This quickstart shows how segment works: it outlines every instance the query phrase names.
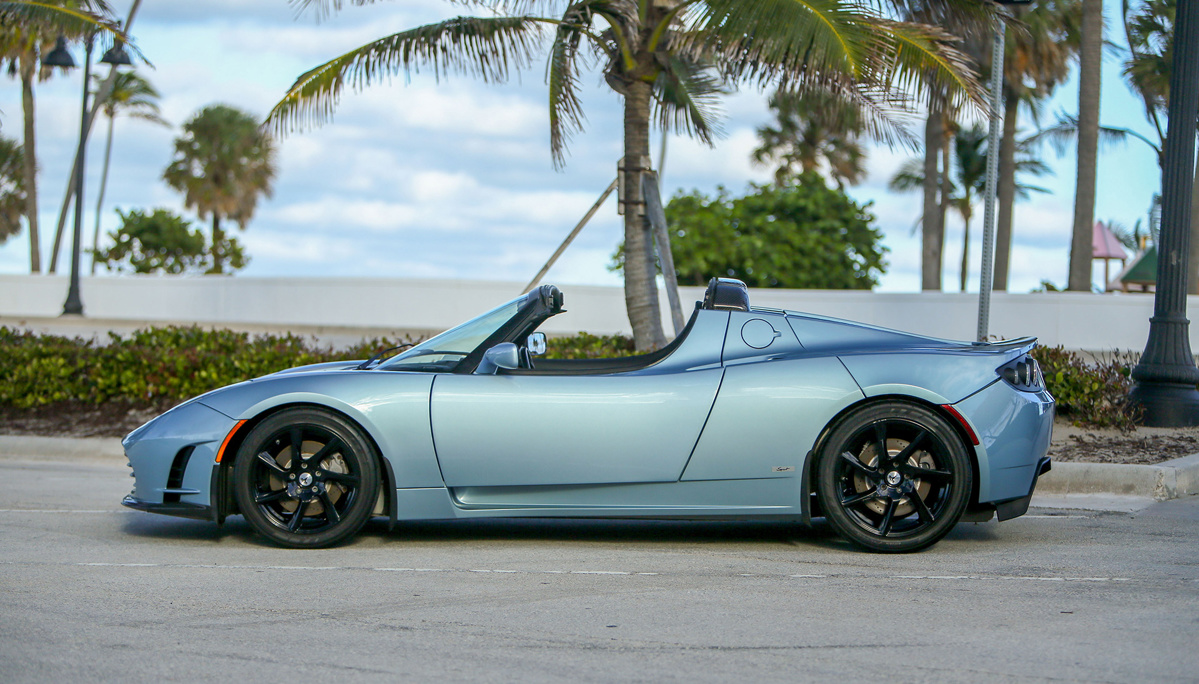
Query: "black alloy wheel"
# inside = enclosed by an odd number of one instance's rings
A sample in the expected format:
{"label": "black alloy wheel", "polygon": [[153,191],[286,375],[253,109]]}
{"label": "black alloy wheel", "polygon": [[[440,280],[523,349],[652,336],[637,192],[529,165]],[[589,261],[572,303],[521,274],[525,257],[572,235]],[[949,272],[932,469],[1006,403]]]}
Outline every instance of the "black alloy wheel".
{"label": "black alloy wheel", "polygon": [[818,494],[828,522],[841,537],[874,552],[909,552],[926,548],[942,538],[959,521],[968,503],[972,481],[972,466],[963,441],[947,421],[928,407],[906,402],[891,401],[868,405],[846,416],[829,435],[817,464]]}
{"label": "black alloy wheel", "polygon": [[267,418],[252,429],[239,449],[234,467],[234,488],[240,511],[255,530],[275,543],[292,548],[320,548],[340,543],[359,531],[372,514],[380,491],[380,473],[376,450],[359,427],[339,415],[318,409],[298,408],[281,411]]}

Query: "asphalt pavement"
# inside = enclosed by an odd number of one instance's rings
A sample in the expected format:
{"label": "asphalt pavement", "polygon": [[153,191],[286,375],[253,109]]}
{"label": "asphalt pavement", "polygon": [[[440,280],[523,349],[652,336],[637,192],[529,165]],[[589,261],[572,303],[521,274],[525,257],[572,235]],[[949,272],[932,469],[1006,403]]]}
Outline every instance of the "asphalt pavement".
{"label": "asphalt pavement", "polygon": [[370,525],[353,543],[333,550],[297,551],[269,547],[237,517],[222,526],[125,510],[117,504],[132,484],[125,467],[108,457],[29,461],[10,453],[0,463],[0,681],[415,681],[824,681],[1195,681],[1199,663],[1199,497],[1189,496],[1127,513],[1033,509],[1028,516],[1002,523],[962,524],[931,550],[911,555],[873,555],[846,545],[821,524],[811,529],[786,524],[533,520]]}

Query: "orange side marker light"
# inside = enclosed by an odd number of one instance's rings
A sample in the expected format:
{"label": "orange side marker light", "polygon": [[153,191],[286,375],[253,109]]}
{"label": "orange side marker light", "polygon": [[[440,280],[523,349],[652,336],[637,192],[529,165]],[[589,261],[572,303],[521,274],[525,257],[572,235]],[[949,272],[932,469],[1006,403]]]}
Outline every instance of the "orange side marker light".
{"label": "orange side marker light", "polygon": [[245,420],[239,420],[230,431],[221,445],[216,455],[215,462],[220,464],[226,449],[234,436],[247,421]]}

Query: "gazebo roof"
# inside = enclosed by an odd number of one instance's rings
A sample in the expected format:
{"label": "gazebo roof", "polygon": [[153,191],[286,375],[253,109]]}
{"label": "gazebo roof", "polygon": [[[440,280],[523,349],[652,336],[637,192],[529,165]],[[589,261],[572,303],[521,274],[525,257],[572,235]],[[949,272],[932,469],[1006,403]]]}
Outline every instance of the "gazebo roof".
{"label": "gazebo roof", "polygon": [[1118,259],[1123,260],[1127,258],[1127,254],[1120,242],[1106,225],[1097,221],[1093,226],[1092,249],[1092,259]]}
{"label": "gazebo roof", "polygon": [[1156,246],[1151,246],[1143,252],[1137,256],[1117,278],[1121,283],[1130,284],[1156,285],[1157,256],[1156,251]]}

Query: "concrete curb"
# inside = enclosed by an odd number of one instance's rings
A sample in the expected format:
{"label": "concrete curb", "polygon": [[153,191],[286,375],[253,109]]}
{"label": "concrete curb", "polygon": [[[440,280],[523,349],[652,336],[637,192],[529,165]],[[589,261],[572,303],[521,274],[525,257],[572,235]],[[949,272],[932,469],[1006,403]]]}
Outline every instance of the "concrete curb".
{"label": "concrete curb", "polygon": [[1093,463],[1054,463],[1051,471],[1039,480],[1035,493],[1069,496],[1098,494],[1139,497],[1162,501],[1199,493],[1199,453],[1154,465],[1136,465]]}

